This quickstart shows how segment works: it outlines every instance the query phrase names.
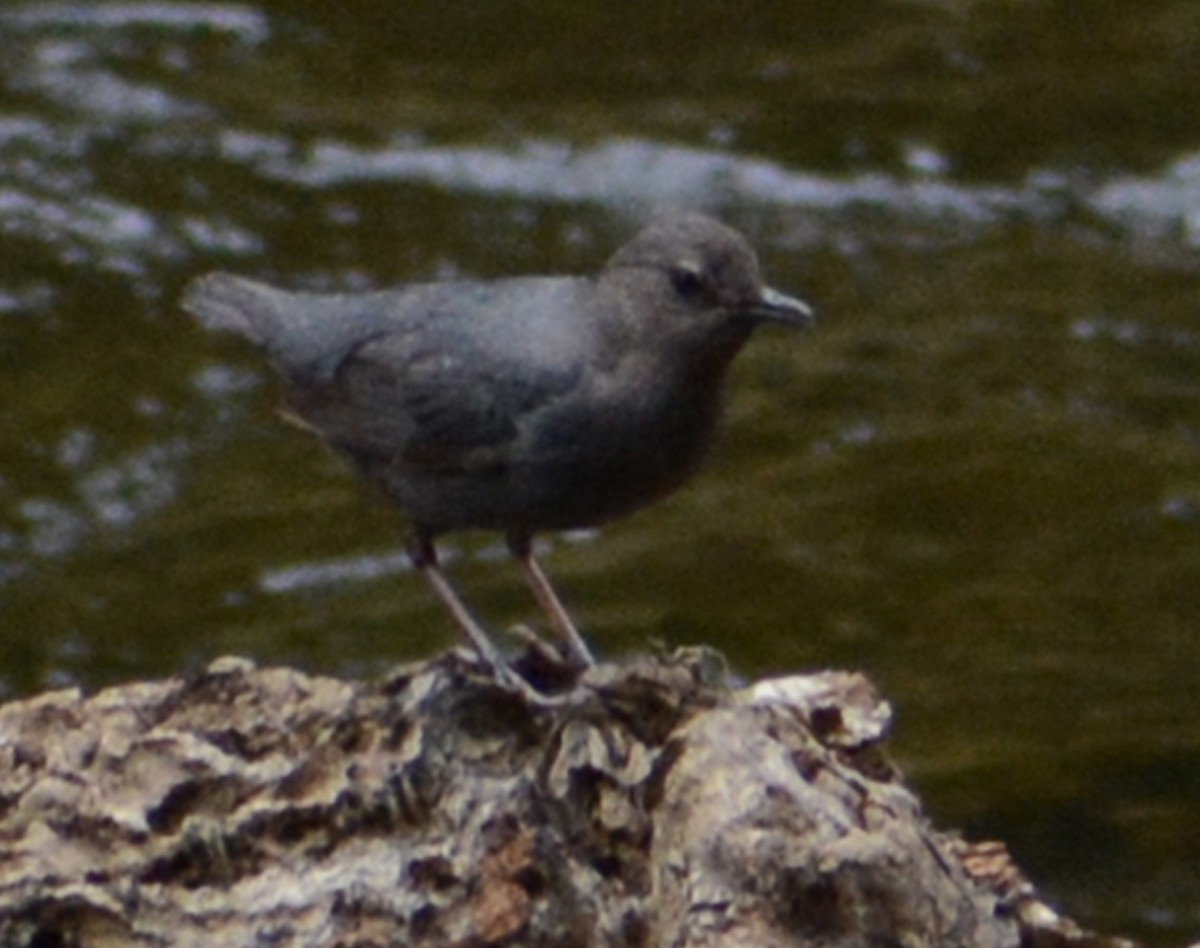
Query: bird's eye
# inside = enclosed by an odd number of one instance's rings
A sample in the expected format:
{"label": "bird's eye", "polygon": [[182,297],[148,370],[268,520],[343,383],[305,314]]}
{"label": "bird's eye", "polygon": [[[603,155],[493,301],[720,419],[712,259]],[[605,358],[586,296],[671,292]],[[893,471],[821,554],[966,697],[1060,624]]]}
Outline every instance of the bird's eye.
{"label": "bird's eye", "polygon": [[695,267],[688,265],[684,265],[672,268],[670,275],[673,286],[680,295],[687,299],[693,299],[702,295],[706,288],[704,279],[700,272]]}

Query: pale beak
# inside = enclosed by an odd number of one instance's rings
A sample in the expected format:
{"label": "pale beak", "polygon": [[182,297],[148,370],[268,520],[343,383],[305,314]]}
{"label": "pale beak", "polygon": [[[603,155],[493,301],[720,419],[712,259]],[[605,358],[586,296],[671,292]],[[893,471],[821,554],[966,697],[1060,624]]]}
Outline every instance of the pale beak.
{"label": "pale beak", "polygon": [[804,301],[789,296],[765,286],[759,300],[747,307],[743,314],[760,321],[801,328],[808,328],[815,324],[816,314],[812,307]]}

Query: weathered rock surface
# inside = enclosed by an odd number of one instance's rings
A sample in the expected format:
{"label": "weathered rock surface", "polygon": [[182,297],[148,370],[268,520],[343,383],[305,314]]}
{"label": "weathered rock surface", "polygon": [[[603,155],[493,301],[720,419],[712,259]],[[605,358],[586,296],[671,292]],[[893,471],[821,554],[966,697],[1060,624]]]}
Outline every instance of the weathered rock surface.
{"label": "weathered rock surface", "polygon": [[54,692],[0,707],[0,945],[345,946],[823,946],[936,945],[991,946],[1122,945],[1085,934],[1041,904],[999,844],[971,845],[933,828],[880,749],[890,711],[860,675],[828,673],[773,680],[734,692],[715,682],[721,667],[710,654],[690,653],[595,668],[572,700],[553,708],[534,708],[479,676],[456,654],[400,670],[380,683],[339,681],[225,658],[197,677],[127,685],[86,697],[75,691]]}

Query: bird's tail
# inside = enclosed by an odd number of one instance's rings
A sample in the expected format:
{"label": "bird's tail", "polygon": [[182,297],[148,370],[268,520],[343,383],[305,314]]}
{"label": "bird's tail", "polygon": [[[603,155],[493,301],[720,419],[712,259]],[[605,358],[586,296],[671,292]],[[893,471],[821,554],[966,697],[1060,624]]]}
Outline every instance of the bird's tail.
{"label": "bird's tail", "polygon": [[255,281],[223,273],[214,273],[195,280],[187,286],[180,305],[206,328],[239,335],[263,349],[283,376],[294,385],[303,386],[328,382],[353,344],[362,337],[363,320],[342,297],[292,293]]}
{"label": "bird's tail", "polygon": [[184,310],[196,317],[205,328],[237,334],[262,347],[270,349],[280,333],[284,322],[284,315],[278,303],[276,291],[260,283],[225,273],[212,273],[192,281],[187,287],[181,303]]}

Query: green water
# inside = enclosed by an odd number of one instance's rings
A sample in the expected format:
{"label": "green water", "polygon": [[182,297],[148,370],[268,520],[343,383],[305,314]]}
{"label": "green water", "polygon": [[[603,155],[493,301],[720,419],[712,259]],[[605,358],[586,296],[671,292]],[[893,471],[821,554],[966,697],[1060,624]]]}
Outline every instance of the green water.
{"label": "green water", "polygon": [[[254,355],[195,330],[175,307],[187,278],[220,267],[303,288],[368,288],[411,279],[594,270],[656,205],[706,208],[749,234],[773,285],[814,301],[824,318],[815,334],[760,333],[733,372],[726,432],[704,474],[672,500],[594,535],[548,539],[545,561],[599,652],[614,656],[656,641],[713,644],[747,677],[829,665],[866,670],[898,707],[895,749],[939,822],[1007,841],[1042,888],[1082,923],[1175,946],[1200,937],[1200,322],[1200,121],[1200,8],[1188,3],[790,3],[393,5],[354,3],[6,3],[0,18],[0,697],[175,673],[229,652],[341,674],[370,674],[451,643],[450,623],[398,557],[402,522],[325,452],[273,418],[277,389]],[[497,626],[532,617],[528,595],[490,536],[450,540],[454,574],[478,610]]]}

